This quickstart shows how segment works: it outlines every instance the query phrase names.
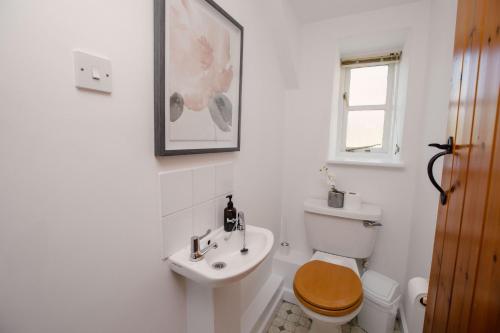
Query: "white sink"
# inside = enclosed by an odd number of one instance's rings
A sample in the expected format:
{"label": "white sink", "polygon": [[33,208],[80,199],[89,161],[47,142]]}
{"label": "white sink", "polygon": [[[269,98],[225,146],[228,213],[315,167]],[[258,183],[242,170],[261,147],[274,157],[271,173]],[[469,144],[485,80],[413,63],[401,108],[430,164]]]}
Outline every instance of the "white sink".
{"label": "white sink", "polygon": [[[243,243],[243,231],[234,231],[230,239],[226,240],[224,238],[229,234],[224,231],[222,227],[216,230],[203,239],[202,247],[206,246],[208,239],[212,242],[217,242],[218,246],[216,249],[212,248],[200,261],[196,262],[190,261],[190,245],[169,256],[168,261],[171,269],[189,279],[206,286],[215,287],[220,287],[236,281],[240,280],[254,270],[267,256],[273,247],[274,237],[272,232],[266,229],[250,225],[246,225],[246,247],[249,251],[245,254],[240,253]],[[219,262],[225,264],[224,268],[215,268]]]}

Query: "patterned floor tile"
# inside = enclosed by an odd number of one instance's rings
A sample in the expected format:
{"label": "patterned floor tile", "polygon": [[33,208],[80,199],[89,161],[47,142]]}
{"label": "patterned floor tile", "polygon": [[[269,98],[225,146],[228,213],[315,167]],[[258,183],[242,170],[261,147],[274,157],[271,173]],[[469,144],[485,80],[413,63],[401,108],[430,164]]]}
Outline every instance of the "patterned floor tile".
{"label": "patterned floor tile", "polygon": [[293,332],[295,332],[296,327],[297,327],[296,323],[288,321],[286,321],[284,325],[286,331]]}
{"label": "patterned floor tile", "polygon": [[298,326],[295,331],[295,333],[308,333],[309,331],[309,329],[305,327],[299,326]]}
{"label": "patterned floor tile", "polygon": [[[268,333],[308,333],[312,324],[312,320],[306,316],[298,305],[283,301],[282,302],[274,317],[268,330]],[[357,317],[348,323],[339,328],[339,332],[346,333],[368,333],[358,325]],[[399,318],[396,322],[394,330],[395,333],[400,333],[401,329]]]}
{"label": "patterned floor tile", "polygon": [[275,317],[272,322],[270,327],[268,331],[270,333],[308,333],[311,325],[311,320],[307,318],[301,309],[297,305],[287,302],[283,301],[280,306]]}
{"label": "patterned floor tile", "polygon": [[297,314],[299,315],[303,313],[299,306],[295,305],[294,304],[291,308],[292,313]]}
{"label": "patterned floor tile", "polygon": [[272,323],[272,326],[277,326],[275,327],[283,326],[285,322],[285,319],[284,319],[280,317],[275,317],[275,318]]}

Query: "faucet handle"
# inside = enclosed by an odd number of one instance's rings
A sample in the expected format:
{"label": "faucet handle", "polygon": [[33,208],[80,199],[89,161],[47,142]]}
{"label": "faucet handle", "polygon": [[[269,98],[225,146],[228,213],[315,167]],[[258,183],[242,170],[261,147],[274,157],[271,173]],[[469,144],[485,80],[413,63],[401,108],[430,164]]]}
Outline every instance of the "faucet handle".
{"label": "faucet handle", "polygon": [[199,241],[200,240],[204,238],[210,234],[211,230],[212,229],[208,229],[202,236],[198,236]]}
{"label": "faucet handle", "polygon": [[192,253],[196,251],[198,251],[199,247],[200,241],[201,240],[207,236],[211,231],[211,229],[208,229],[204,235],[200,236],[196,236],[196,235],[191,237],[191,251]]}

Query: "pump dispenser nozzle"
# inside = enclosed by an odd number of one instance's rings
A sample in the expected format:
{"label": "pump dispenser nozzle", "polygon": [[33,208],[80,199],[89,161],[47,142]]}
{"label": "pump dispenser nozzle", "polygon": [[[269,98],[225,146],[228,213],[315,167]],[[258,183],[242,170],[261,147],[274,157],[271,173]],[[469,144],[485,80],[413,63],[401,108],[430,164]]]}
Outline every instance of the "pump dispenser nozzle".
{"label": "pump dispenser nozzle", "polygon": [[228,205],[227,203],[228,208],[233,208],[232,195],[228,195],[225,197],[229,199]]}

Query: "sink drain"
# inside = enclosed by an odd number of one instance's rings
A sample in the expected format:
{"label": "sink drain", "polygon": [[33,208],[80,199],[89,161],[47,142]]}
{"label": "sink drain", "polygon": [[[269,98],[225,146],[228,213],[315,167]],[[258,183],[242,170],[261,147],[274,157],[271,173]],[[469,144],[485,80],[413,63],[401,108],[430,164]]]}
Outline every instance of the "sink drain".
{"label": "sink drain", "polygon": [[217,262],[213,264],[212,263],[212,268],[217,269],[215,270],[220,270],[225,268],[226,267],[226,263],[222,262]]}

